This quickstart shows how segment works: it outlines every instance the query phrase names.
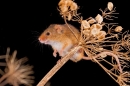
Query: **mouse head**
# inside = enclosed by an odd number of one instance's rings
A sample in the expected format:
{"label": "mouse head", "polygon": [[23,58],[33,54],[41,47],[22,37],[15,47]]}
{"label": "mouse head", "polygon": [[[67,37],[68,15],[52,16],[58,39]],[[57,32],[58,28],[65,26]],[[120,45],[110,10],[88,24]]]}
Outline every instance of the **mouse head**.
{"label": "mouse head", "polygon": [[64,34],[64,29],[63,25],[57,24],[53,24],[51,25],[40,35],[39,40],[40,42],[46,44],[50,44],[50,42],[54,42],[59,40],[62,36],[63,32]]}

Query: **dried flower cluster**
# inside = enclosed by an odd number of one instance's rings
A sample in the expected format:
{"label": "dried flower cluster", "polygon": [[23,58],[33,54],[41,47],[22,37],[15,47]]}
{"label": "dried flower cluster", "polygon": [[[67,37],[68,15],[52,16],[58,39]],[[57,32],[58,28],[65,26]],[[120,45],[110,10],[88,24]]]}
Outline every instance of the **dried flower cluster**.
{"label": "dried flower cluster", "polygon": [[78,8],[76,3],[71,0],[62,0],[59,2],[59,6],[61,10],[63,13],[69,11],[69,10],[72,11],[77,9]]}
{"label": "dried flower cluster", "polygon": [[[106,34],[106,32],[102,30],[102,25],[98,23],[96,24],[94,24],[90,26],[90,23],[88,21],[84,20],[82,22],[83,29],[84,27],[83,34],[87,35],[85,36],[90,36],[91,35],[95,37],[99,40],[101,40],[105,38]],[[91,20],[90,19],[90,21],[91,21]]]}
{"label": "dried flower cluster", "polygon": [[[125,71],[123,70],[129,67],[130,57],[129,58],[130,50],[130,46],[129,48],[130,43],[129,38],[130,40],[130,36],[127,32],[123,33],[121,32],[123,28],[122,27],[117,25],[117,24],[112,23],[108,23],[102,22],[106,19],[108,20],[112,20],[112,18],[116,18],[116,17],[111,15],[115,14],[119,14],[114,12],[116,11],[112,2],[108,2],[107,7],[103,12],[100,8],[100,10],[102,13],[103,14],[99,14],[94,18],[90,17],[90,18],[83,20],[83,17],[81,17],[77,14],[73,14],[76,15],[76,18],[71,18],[72,21],[76,21],[80,23],[81,25],[81,38],[80,45],[84,50],[88,57],[89,58],[82,58],[85,60],[92,60],[99,64],[112,78],[113,79],[121,86],[127,86],[128,83],[130,83],[130,73],[129,71]],[[112,66],[111,67],[110,69],[106,66],[101,63],[104,62],[109,63],[107,64]],[[62,2],[65,1],[70,1],[74,3],[76,3],[70,0],[61,0]],[[109,61],[105,58],[111,58],[111,61]],[[108,31],[107,31],[103,28],[107,27]],[[71,11],[65,10],[69,13]],[[63,16],[67,14],[62,13]],[[77,9],[74,10],[77,12]],[[110,56],[112,57],[108,57],[108,55]],[[62,9],[61,10],[60,12],[62,12]],[[61,7],[60,5],[60,8],[63,8]],[[124,53],[125,52],[127,53]]]}
{"label": "dried flower cluster", "polygon": [[76,18],[77,14],[77,9],[79,8],[77,4],[71,0],[61,0],[58,5],[59,5],[60,11],[60,13],[65,19],[70,20],[71,20],[74,15]]}
{"label": "dried flower cluster", "polygon": [[[128,34],[128,31],[122,33],[123,28],[122,27],[117,25],[117,23],[108,23],[104,22],[106,18],[106,20],[113,20],[113,18],[118,18],[112,15],[115,14],[119,14],[114,12],[116,11],[112,2],[108,2],[107,7],[104,11],[102,9],[98,9],[102,12],[102,14],[98,14],[95,18],[91,17],[87,19],[85,19],[77,13],[78,7],[76,3],[72,0],[61,0],[58,5],[59,5],[59,9],[60,13],[64,19],[66,24],[67,24],[67,21],[65,20],[72,21],[76,21],[80,23],[81,25],[81,36],[79,40],[79,45],[73,48],[72,51],[69,52],[69,54],[74,54],[75,49],[79,48],[79,47],[83,49],[87,56],[82,58],[84,60],[91,60],[95,62],[100,65],[109,76],[119,84],[119,86],[129,86],[130,82],[130,73],[129,71],[125,71],[130,67],[129,65],[130,59],[130,34]],[[43,86],[54,74],[67,60],[68,62],[68,55],[67,55],[61,59],[61,63],[59,65],[57,64],[51,69],[45,77],[41,80],[37,86]],[[104,65],[104,62],[108,64],[109,65]],[[73,32],[70,27],[70,31],[71,30],[73,34]],[[110,67],[111,65],[111,69]]]}
{"label": "dried flower cluster", "polygon": [[28,65],[24,65],[24,64],[27,60],[27,58],[23,58],[18,60],[16,58],[16,53],[18,52],[14,51],[11,57],[9,54],[9,47],[7,50],[7,54],[0,57],[3,57],[0,59],[5,58],[6,62],[5,72],[1,70],[0,74],[2,75],[0,78],[0,86],[5,86],[6,84],[10,84],[14,86],[18,86],[22,84],[26,86],[32,86],[32,85],[34,81],[33,82],[34,77],[30,75],[33,74],[32,67],[33,66]]}

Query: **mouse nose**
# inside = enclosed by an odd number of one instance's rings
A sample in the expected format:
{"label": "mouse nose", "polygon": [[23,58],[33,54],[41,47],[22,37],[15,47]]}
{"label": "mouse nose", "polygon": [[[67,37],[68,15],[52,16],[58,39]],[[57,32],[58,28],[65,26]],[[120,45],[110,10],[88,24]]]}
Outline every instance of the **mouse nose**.
{"label": "mouse nose", "polygon": [[40,36],[38,39],[41,43],[43,40]]}
{"label": "mouse nose", "polygon": [[42,39],[40,38],[38,38],[39,42],[43,43]]}
{"label": "mouse nose", "polygon": [[42,38],[44,37],[39,37],[38,39],[40,43],[44,43],[46,41]]}
{"label": "mouse nose", "polygon": [[38,38],[39,41],[41,41],[41,38]]}

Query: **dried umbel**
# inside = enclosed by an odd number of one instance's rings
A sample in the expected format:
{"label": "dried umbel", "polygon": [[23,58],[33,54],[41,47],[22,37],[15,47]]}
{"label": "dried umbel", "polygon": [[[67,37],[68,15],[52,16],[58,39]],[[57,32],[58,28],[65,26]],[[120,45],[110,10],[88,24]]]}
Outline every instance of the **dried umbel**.
{"label": "dried umbel", "polygon": [[66,20],[70,21],[71,19],[72,21],[73,17],[77,17],[78,16],[77,13],[78,5],[72,0],[61,0],[58,5],[59,5],[59,9],[60,13],[62,16],[62,17],[66,18]]}
{"label": "dried umbel", "polygon": [[26,86],[32,86],[32,85],[34,82],[33,78],[34,79],[33,75],[32,77],[33,72],[32,69],[33,67],[29,65],[24,65],[24,64],[27,60],[27,58],[23,58],[18,60],[16,58],[16,53],[18,52],[14,51],[12,55],[13,56],[9,55],[9,47],[7,50],[6,58],[5,58],[7,65],[5,69],[5,73],[3,75],[0,79],[0,86],[5,86],[6,84],[10,84],[14,86],[18,86],[22,84]]}
{"label": "dried umbel", "polygon": [[[74,53],[74,50],[80,48],[80,49],[82,48],[87,56],[82,58],[84,60],[91,60],[94,62],[95,62],[100,65],[107,74],[116,82],[121,86],[129,86],[130,82],[130,72],[128,71],[124,71],[125,68],[126,70],[129,66],[130,58],[130,35],[127,31],[123,33],[122,32],[122,27],[117,25],[117,23],[107,23],[103,21],[108,20],[113,20],[113,18],[118,18],[114,16],[111,15],[116,14],[115,12],[115,8],[113,8],[113,4],[112,2],[108,2],[107,7],[104,11],[100,9],[100,12],[101,10],[102,14],[97,14],[97,16],[93,18],[94,17],[91,17],[87,19],[83,19],[83,17],[78,15],[77,10],[77,4],[75,4],[75,7],[71,8],[70,4],[74,3],[76,3],[71,0],[61,0],[59,4],[60,12],[60,13],[64,19],[66,24],[67,24],[66,20],[69,20],[76,21],[81,24],[81,30],[80,28],[81,34],[79,43],[80,44],[71,49],[73,50],[67,53],[69,54],[61,59],[61,62],[60,62],[54,66],[46,76],[42,79],[38,85],[38,86],[42,86],[42,84],[45,84],[56,71],[66,62],[70,59],[68,55]],[[63,8],[64,6],[65,8],[65,9]],[[116,26],[116,28],[113,27]],[[105,64],[105,65],[103,64],[104,62]],[[107,27],[107,31],[106,29]],[[107,63],[107,67],[106,65]],[[109,68],[108,66],[109,64]]]}
{"label": "dried umbel", "polygon": [[[92,60],[98,63],[120,86],[127,86],[127,85],[128,81],[130,84],[130,80],[129,78],[130,72],[127,72],[127,75],[125,71],[122,70],[128,67],[128,63],[130,60],[130,56],[129,58],[130,52],[130,36],[127,32],[123,33],[121,32],[123,28],[121,27],[123,26],[118,26],[117,23],[105,23],[104,20],[114,20],[111,18],[118,18],[114,16],[111,15],[115,14],[119,14],[114,12],[116,11],[115,9],[112,2],[108,2],[107,7],[103,12],[100,8],[100,12],[101,10],[102,14],[97,14],[97,16],[95,18],[91,17],[85,20],[81,17],[78,16],[77,20],[75,20],[81,24],[81,37],[82,41],[80,44],[83,48],[85,52],[88,56],[88,58],[82,58],[85,60]],[[100,62],[104,62],[103,61],[112,66],[112,68],[111,69],[107,69],[107,67]],[[111,56],[111,61],[108,61],[104,58],[107,58],[108,55]],[[125,79],[125,81],[123,77],[121,77],[123,73],[124,74],[125,74]],[[108,32],[103,28],[107,26]],[[122,37],[120,40],[119,37]],[[72,19],[71,19],[72,21],[74,20]],[[126,53],[123,52],[126,51]],[[113,39],[114,37],[114,41]],[[127,83],[125,83],[126,81]],[[115,26],[117,27],[114,27]]]}
{"label": "dried umbel", "polygon": [[78,9],[78,7],[76,3],[71,0],[61,0],[58,5],[59,5],[59,9],[60,8],[62,13],[64,13],[68,11],[73,11]]}
{"label": "dried umbel", "polygon": [[91,36],[95,37],[100,40],[103,40],[105,38],[106,34],[106,32],[105,31],[101,31],[102,29],[102,25],[98,23],[96,24],[92,24],[90,28],[90,24],[85,20],[83,20],[82,22],[83,30],[84,28],[83,33],[83,34],[87,36]]}
{"label": "dried umbel", "polygon": [[87,29],[85,30],[83,30],[83,34],[87,36],[90,36],[90,33],[91,31]]}
{"label": "dried umbel", "polygon": [[106,32],[105,31],[101,31],[102,27],[102,25],[98,24],[94,24],[90,27],[91,33],[94,37],[96,37],[101,40],[102,39],[104,39],[106,35]]}
{"label": "dried umbel", "polygon": [[[102,13],[103,18],[109,20],[113,20],[113,18],[119,18],[112,15],[114,14],[118,14],[120,13],[115,13],[116,11],[114,7],[113,9],[113,3],[112,2],[108,2],[107,7],[104,11],[101,9],[100,10]],[[108,12],[109,11],[111,12]]]}

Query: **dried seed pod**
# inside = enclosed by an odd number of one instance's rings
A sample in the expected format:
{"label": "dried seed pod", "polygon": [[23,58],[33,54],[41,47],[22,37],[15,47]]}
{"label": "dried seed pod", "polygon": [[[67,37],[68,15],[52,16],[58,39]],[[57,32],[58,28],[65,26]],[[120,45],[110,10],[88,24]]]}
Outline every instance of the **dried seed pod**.
{"label": "dried seed pod", "polygon": [[86,30],[88,29],[84,30],[83,29],[83,34],[87,36],[91,35],[90,34],[90,30]]}
{"label": "dried seed pod", "polygon": [[113,3],[112,2],[108,2],[107,7],[110,12],[113,8]]}
{"label": "dried seed pod", "polygon": [[91,33],[94,37],[98,34],[99,34],[99,33],[102,28],[100,25],[101,24],[94,24],[90,27]]}
{"label": "dried seed pod", "polygon": [[90,28],[90,24],[86,21],[88,20],[83,20],[81,24],[82,24],[83,28],[86,29]]}
{"label": "dried seed pod", "polygon": [[98,23],[101,24],[103,22],[103,18],[99,13],[95,18]]}
{"label": "dried seed pod", "polygon": [[58,5],[59,5],[59,7],[62,13],[69,11],[68,10],[68,2],[71,0],[61,0]]}
{"label": "dried seed pod", "polygon": [[68,2],[72,0],[59,0],[61,1],[57,4],[60,6],[63,5],[67,5]]}
{"label": "dried seed pod", "polygon": [[78,9],[78,7],[76,3],[74,2],[73,2],[70,7],[70,10],[73,11]]}
{"label": "dried seed pod", "polygon": [[95,24],[95,28],[99,29],[100,31],[102,29],[102,25],[100,24]]}
{"label": "dried seed pod", "polygon": [[68,20],[69,22],[72,18],[72,16],[69,12],[68,16]]}
{"label": "dried seed pod", "polygon": [[63,13],[68,11],[68,8],[65,4],[63,7],[62,5],[61,12]]}
{"label": "dried seed pod", "polygon": [[98,24],[94,24],[89,28],[91,29],[96,28],[97,30],[101,30],[102,29],[102,25]]}
{"label": "dried seed pod", "polygon": [[67,6],[71,6],[74,2],[70,0],[67,1]]}
{"label": "dried seed pod", "polygon": [[100,30],[96,29],[97,28],[93,28],[91,31],[91,34],[95,37],[98,33],[99,35]]}
{"label": "dried seed pod", "polygon": [[100,31],[98,35],[97,33],[97,36],[98,40],[103,40],[105,38],[106,34],[106,32],[104,31]]}
{"label": "dried seed pod", "polygon": [[121,26],[117,26],[115,29],[115,32],[121,32],[123,28]]}
{"label": "dried seed pod", "polygon": [[89,20],[88,23],[91,24],[95,23],[97,21],[93,18]]}
{"label": "dried seed pod", "polygon": [[61,1],[57,4],[60,6],[64,4],[64,0],[59,0]]}

